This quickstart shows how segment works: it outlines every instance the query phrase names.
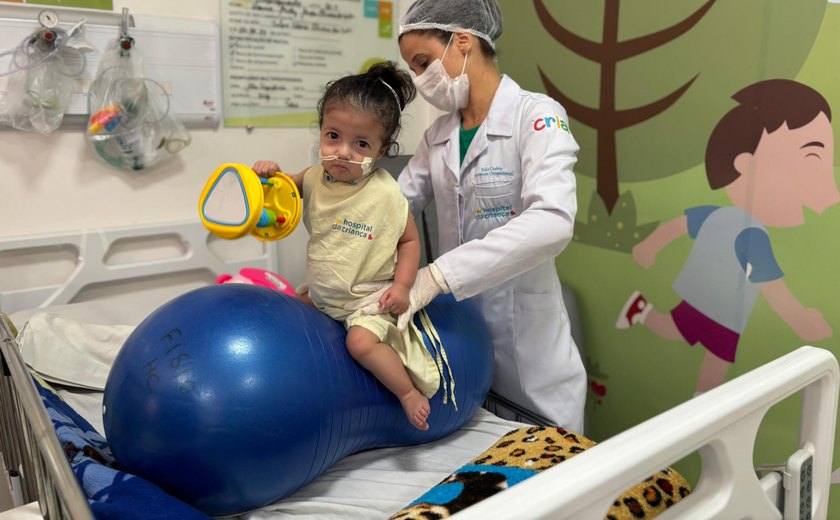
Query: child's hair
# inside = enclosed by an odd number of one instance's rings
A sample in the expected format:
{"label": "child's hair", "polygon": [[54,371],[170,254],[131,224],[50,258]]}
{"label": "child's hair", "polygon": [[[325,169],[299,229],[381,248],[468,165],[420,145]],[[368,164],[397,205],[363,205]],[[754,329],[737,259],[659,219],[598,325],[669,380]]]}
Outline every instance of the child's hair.
{"label": "child's hair", "polygon": [[754,153],[764,132],[774,132],[786,123],[789,129],[796,129],[811,123],[821,112],[831,121],[831,110],[825,98],[813,88],[792,80],[782,79],[769,79],[747,86],[731,97],[740,104],[722,117],[710,136],[706,150],[706,168],[707,178],[711,188],[716,189],[726,186],[738,178],[740,174],[734,167],[735,158],[742,153]]}
{"label": "child's hair", "polygon": [[323,124],[324,113],[333,108],[350,108],[357,111],[371,114],[381,121],[383,128],[383,148],[388,156],[396,155],[398,147],[396,140],[401,128],[401,111],[416,96],[416,90],[409,72],[399,69],[392,61],[374,63],[365,73],[347,76],[328,83],[324,94],[318,102],[319,127]]}

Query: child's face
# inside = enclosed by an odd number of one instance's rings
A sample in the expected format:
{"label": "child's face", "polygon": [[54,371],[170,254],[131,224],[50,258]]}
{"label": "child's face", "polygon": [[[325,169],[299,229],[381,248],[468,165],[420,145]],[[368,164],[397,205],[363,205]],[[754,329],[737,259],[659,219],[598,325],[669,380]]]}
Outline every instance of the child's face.
{"label": "child's face", "polygon": [[382,137],[383,126],[379,120],[370,114],[351,109],[339,108],[331,108],[324,112],[320,133],[320,152],[322,156],[337,156],[338,160],[323,161],[324,166],[328,173],[338,181],[347,182],[352,182],[364,176],[362,169],[358,163],[369,157],[374,161],[381,157],[384,153]]}
{"label": "child's face", "polygon": [[791,129],[785,124],[773,132],[763,134],[754,154],[741,154],[736,160],[736,168],[742,175],[740,182],[746,183],[741,188],[746,190],[752,195],[748,198],[749,212],[757,216],[764,224],[775,227],[792,227],[805,223],[803,207],[820,213],[840,200],[834,176],[834,140],[831,124],[826,115],[821,113],[811,122],[799,128]]}

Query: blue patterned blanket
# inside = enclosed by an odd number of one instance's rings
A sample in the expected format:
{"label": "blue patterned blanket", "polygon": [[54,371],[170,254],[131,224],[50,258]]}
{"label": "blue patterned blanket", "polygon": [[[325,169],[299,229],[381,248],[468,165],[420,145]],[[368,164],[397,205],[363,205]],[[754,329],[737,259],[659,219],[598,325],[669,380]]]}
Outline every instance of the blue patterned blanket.
{"label": "blue patterned blanket", "polygon": [[154,518],[160,520],[209,520],[208,516],[170,495],[155,485],[139,477],[117,470],[106,440],[90,424],[58,396],[35,378],[36,386],[74,473],[87,498],[94,517],[98,520],[126,520]]}

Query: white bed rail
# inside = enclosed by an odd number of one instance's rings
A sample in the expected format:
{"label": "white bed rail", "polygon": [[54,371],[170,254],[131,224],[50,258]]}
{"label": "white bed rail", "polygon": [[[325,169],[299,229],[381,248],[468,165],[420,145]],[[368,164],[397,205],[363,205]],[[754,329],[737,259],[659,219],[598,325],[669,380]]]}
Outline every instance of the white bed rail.
{"label": "white bed rail", "polygon": [[[224,258],[213,252],[209,243],[215,240],[197,219],[149,225],[94,229],[46,235],[0,238],[0,268],[5,267],[4,258],[8,263],[11,255],[29,252],[70,250],[77,253],[72,270],[68,277],[60,282],[10,289],[0,286],[0,308],[8,315],[21,310],[70,303],[85,289],[91,286],[196,271],[204,271],[217,275],[224,273],[235,274],[242,267],[257,267],[277,272],[277,255],[273,244],[262,243],[247,237],[247,243],[227,244],[228,250],[236,250],[238,254],[256,249],[255,254],[245,254],[235,258]],[[140,248],[155,241],[164,241],[172,251],[167,257],[111,262],[110,258],[122,245]]]}
{"label": "white bed rail", "polygon": [[[18,347],[5,320],[0,317],[0,360],[2,367],[0,378],[0,446],[6,467],[2,468],[4,478],[13,477],[20,485],[20,499],[22,503],[15,506],[37,502],[37,508],[43,518],[53,520],[69,519],[76,520],[93,520],[92,514],[59,442],[53,425],[47,413],[28,370],[19,354]],[[8,512],[3,518],[20,518],[24,516],[24,509],[31,512],[33,507]],[[8,485],[8,480],[2,484]]]}
{"label": "white bed rail", "polygon": [[799,446],[813,455],[812,519],[826,519],[840,375],[836,358],[827,350],[805,346],[792,352],[615,436],[576,456],[503,492],[493,496],[455,515],[460,520],[487,518],[536,518],[603,519],[616,496],[661,469],[699,451],[702,461],[702,472],[694,492],[658,517],[662,519],[781,519],[783,515],[767,495],[753,467],[753,447],[761,421],[769,408],[797,392],[802,391],[802,410],[799,428]]}

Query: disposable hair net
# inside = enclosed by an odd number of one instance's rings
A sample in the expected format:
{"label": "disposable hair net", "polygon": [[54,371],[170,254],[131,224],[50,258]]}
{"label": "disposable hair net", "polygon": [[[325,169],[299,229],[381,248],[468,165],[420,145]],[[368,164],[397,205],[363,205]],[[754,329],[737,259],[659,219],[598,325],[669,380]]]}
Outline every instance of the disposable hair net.
{"label": "disposable hair net", "polygon": [[495,41],[502,33],[503,26],[501,12],[496,0],[417,0],[411,6],[403,19],[399,29],[400,35],[414,30],[437,29],[449,32],[465,31],[483,39],[493,46]]}

